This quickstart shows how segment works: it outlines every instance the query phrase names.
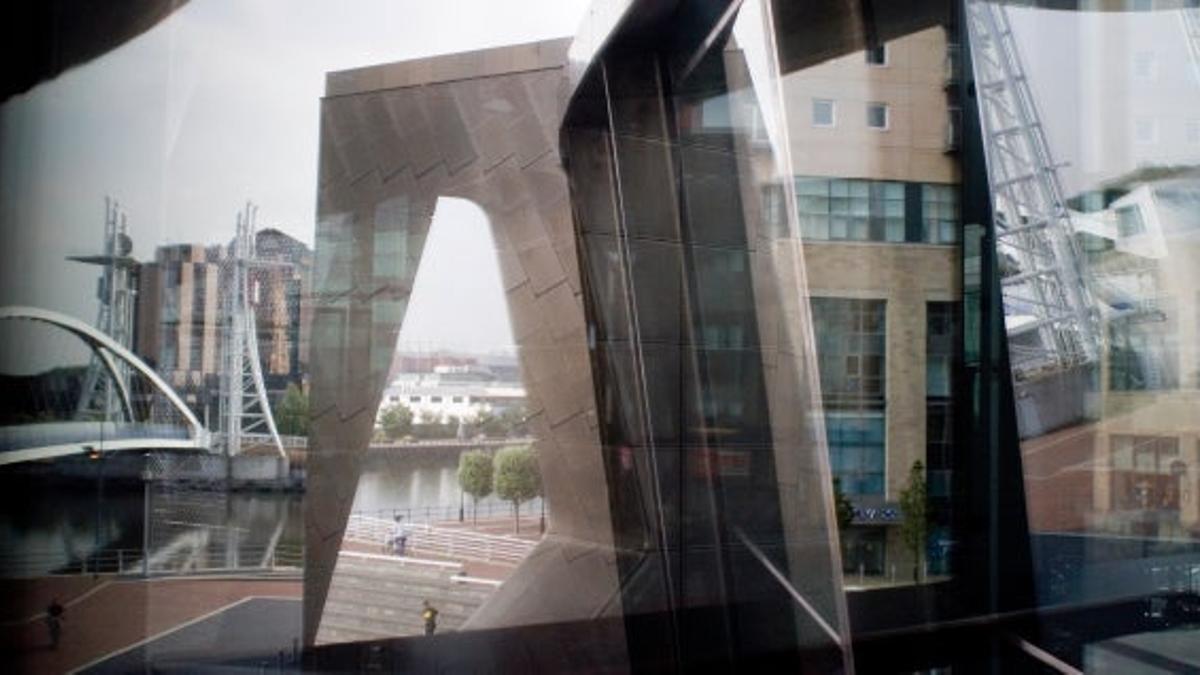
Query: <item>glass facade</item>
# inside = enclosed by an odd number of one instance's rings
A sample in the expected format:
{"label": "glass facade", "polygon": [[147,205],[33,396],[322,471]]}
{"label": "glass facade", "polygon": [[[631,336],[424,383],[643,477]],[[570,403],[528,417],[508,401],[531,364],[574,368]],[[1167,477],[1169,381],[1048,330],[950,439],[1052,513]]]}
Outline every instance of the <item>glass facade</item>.
{"label": "glass facade", "polygon": [[[406,9],[401,18],[363,6],[349,24],[319,7],[265,11],[204,4],[115,11],[87,26],[65,9],[28,52],[59,44],[61,60],[23,64],[0,103],[0,337],[1,581],[8,591],[4,661],[15,672],[194,670],[563,672],[716,670],[810,672],[1191,672],[1200,670],[1200,354],[1200,9],[1192,2],[1021,2],[970,0],[888,3],[592,0],[549,33],[518,16],[556,17],[572,3],[537,3],[536,9]],[[205,46],[249,37],[266,46],[211,59]],[[79,194],[131,192],[99,212]],[[486,23],[488,49],[469,47],[472,22]],[[370,45],[414,44],[403,54]]]}

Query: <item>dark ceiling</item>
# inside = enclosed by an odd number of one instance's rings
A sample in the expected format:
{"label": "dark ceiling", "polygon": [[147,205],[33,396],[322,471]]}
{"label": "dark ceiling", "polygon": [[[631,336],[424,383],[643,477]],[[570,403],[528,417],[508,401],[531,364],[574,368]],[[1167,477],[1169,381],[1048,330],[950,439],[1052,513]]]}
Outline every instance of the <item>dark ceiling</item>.
{"label": "dark ceiling", "polygon": [[0,84],[0,102],[27,91],[42,81],[53,78],[70,68],[87,62],[117,47],[147,30],[185,4],[188,0],[11,0],[0,9],[0,32],[10,56],[5,59],[4,74]]}

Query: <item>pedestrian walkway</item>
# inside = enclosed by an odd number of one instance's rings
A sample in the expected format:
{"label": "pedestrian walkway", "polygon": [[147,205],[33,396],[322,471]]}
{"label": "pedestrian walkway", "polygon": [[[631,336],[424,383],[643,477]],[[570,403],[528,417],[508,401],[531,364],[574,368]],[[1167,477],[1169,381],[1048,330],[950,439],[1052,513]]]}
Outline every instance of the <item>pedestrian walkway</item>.
{"label": "pedestrian walkway", "polygon": [[[0,627],[0,644],[8,672],[31,673],[65,673],[120,652],[252,597],[283,598],[301,598],[301,581],[294,579],[273,579],[269,580],[217,577],[143,580],[111,579],[88,585],[73,582],[75,595],[68,595],[69,587],[54,584],[55,580],[41,580],[31,585],[30,600],[22,602],[22,616]],[[59,649],[50,650],[44,617],[40,615],[45,605],[31,613],[29,603],[46,592],[52,593],[66,609]]]}
{"label": "pedestrian walkway", "polygon": [[[433,526],[426,524],[410,524],[407,547],[410,553],[418,556],[431,555],[451,559],[514,564],[520,563],[538,543],[530,538],[483,533],[462,527]],[[393,522],[385,519],[353,513],[347,523],[345,540],[383,547],[391,540],[395,526]]]}
{"label": "pedestrian walkway", "polygon": [[438,609],[438,632],[454,631],[494,592],[500,582],[464,576],[463,564],[449,561],[410,558],[343,550],[338,558],[316,640],[317,644],[357,641],[423,634],[424,628],[421,615],[425,599]]}

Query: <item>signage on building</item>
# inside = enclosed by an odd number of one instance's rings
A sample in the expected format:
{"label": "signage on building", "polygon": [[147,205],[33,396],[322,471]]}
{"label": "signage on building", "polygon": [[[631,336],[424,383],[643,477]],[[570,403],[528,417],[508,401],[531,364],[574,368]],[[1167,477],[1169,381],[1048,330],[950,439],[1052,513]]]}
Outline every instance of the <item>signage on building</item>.
{"label": "signage on building", "polygon": [[884,504],[873,506],[854,506],[854,513],[853,524],[895,524],[903,521],[903,513],[897,504]]}

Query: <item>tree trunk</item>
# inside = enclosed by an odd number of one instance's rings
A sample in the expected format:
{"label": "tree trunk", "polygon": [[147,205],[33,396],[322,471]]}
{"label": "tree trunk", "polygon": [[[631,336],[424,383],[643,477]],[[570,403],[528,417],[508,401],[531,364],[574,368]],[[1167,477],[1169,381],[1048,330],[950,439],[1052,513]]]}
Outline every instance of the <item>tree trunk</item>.
{"label": "tree trunk", "polygon": [[515,517],[515,532],[519,534],[519,521],[520,515],[519,506],[519,502],[514,501]]}
{"label": "tree trunk", "polygon": [[478,501],[478,497],[473,497],[473,528],[477,528],[477,519]]}

